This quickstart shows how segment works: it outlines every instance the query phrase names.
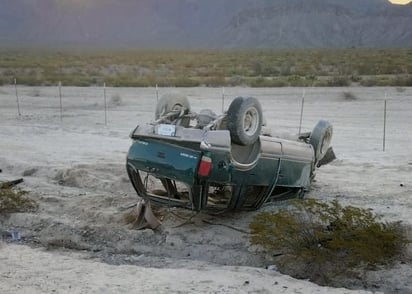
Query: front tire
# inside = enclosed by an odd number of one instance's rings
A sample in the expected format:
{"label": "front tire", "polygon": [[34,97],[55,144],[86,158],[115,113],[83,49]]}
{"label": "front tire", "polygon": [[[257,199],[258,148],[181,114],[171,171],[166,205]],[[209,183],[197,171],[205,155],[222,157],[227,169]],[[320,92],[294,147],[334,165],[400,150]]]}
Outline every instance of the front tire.
{"label": "front tire", "polygon": [[315,154],[315,158],[316,162],[318,162],[324,157],[327,152],[331,142],[333,132],[333,128],[332,126],[328,121],[324,120],[320,120],[316,125],[313,130],[311,134],[309,139],[309,143],[313,146]]}

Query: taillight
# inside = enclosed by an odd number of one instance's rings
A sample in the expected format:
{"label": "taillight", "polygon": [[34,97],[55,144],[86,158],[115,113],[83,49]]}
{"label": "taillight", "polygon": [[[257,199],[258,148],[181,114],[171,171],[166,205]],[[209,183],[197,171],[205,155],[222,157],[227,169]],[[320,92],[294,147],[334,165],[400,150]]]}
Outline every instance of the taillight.
{"label": "taillight", "polygon": [[203,155],[199,164],[198,171],[198,176],[205,177],[209,176],[211,169],[212,164],[212,160],[211,157],[204,155]]}

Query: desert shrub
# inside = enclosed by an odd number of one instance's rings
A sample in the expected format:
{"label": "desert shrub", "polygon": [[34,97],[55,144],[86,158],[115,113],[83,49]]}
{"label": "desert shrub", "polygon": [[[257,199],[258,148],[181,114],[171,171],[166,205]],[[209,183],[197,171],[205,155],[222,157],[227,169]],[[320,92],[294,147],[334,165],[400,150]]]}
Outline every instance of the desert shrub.
{"label": "desert shrub", "polygon": [[268,83],[267,79],[263,77],[259,77],[257,78],[249,79],[248,82],[249,86],[254,87],[270,87],[270,83]]}
{"label": "desert shrub", "polygon": [[0,188],[0,214],[5,213],[10,213],[30,211],[37,209],[37,204],[32,200],[26,196],[27,193],[23,191],[5,187]]}
{"label": "desert shrub", "polygon": [[147,78],[132,78],[124,76],[116,76],[118,77],[113,77],[106,79],[106,83],[108,86],[117,87],[148,87],[155,84],[156,83],[152,83],[152,81]]}
{"label": "desert shrub", "polygon": [[255,78],[249,79],[248,84],[249,86],[254,87],[283,87],[288,85],[288,82],[283,78],[269,78],[257,77],[259,78]]}
{"label": "desert shrub", "polygon": [[245,79],[242,77],[238,75],[234,75],[229,78],[228,82],[227,82],[229,86],[237,86],[244,85],[245,83]]}
{"label": "desert shrub", "polygon": [[255,76],[259,76],[262,75],[263,69],[263,64],[261,60],[256,60],[256,59],[252,61],[251,65],[251,69],[252,69]]}
{"label": "desert shrub", "polygon": [[111,96],[111,104],[116,106],[120,106],[122,104],[122,100],[121,96],[117,93]]}
{"label": "desert shrub", "polygon": [[200,85],[200,82],[196,80],[191,78],[182,77],[178,77],[169,80],[169,84],[166,86],[184,87],[196,87]]}
{"label": "desert shrub", "polygon": [[344,91],[343,93],[342,91],[342,98],[346,101],[353,101],[358,100],[358,97],[352,92],[348,91]]}
{"label": "desert shrub", "polygon": [[[105,81],[108,85],[119,86],[147,87],[162,83],[168,86],[188,86],[213,84],[206,78],[217,77],[223,77],[227,82],[233,76],[238,76],[246,80],[260,77],[287,77],[295,75],[302,77],[311,76],[324,77],[342,76],[344,79],[334,78],[328,83],[316,80],[308,84],[307,80],[299,80],[287,81],[287,85],[307,86],[345,86],[352,82],[359,83],[361,78],[380,75],[406,75],[412,72],[412,56],[409,49],[327,49],[259,50],[166,50],[89,51],[77,52],[54,50],[26,52],[4,51],[0,53],[0,60],[1,78],[4,84],[12,84],[12,77],[17,77],[19,84],[32,85],[56,85],[59,81],[68,86],[83,86],[98,85]],[[411,83],[411,79],[401,79],[398,86],[406,86]],[[216,81],[212,81],[216,86],[221,83]]]}
{"label": "desert shrub", "polygon": [[292,75],[287,77],[288,85],[294,87],[301,87],[312,86],[314,82],[314,81],[313,77],[309,76],[308,77],[296,75]]}
{"label": "desert shrub", "polygon": [[22,75],[18,77],[17,82],[19,84],[29,86],[36,86],[41,85],[42,81],[37,79],[37,78],[32,76],[26,75]]}
{"label": "desert shrub", "polygon": [[362,79],[363,78],[357,75],[351,75],[350,77],[350,81],[355,83],[359,83]]}
{"label": "desert shrub", "polygon": [[68,78],[63,80],[62,83],[67,84],[69,84],[73,86],[82,87],[88,87],[93,85],[93,81],[91,77],[77,76],[79,77],[74,77]]}
{"label": "desert shrub", "polygon": [[156,84],[153,80],[152,78],[145,77],[143,78],[138,78],[134,80],[129,83],[124,83],[124,86],[131,87],[148,87],[153,86]]}
{"label": "desert shrub", "polygon": [[348,77],[344,76],[335,76],[333,77],[327,81],[327,85],[333,87],[345,87],[350,85],[350,80]]}
{"label": "desert shrub", "polygon": [[210,77],[206,79],[205,80],[204,82],[206,86],[211,87],[217,87],[226,86],[227,84],[225,78],[226,77],[220,76],[216,76],[214,77]]}
{"label": "desert shrub", "polygon": [[315,87],[328,87],[328,83],[327,79],[323,78],[318,79],[314,80],[312,86]]}
{"label": "desert shrub", "polygon": [[360,85],[362,86],[369,87],[375,86],[377,83],[377,79],[374,77],[368,77],[370,78],[363,79],[360,81]]}
{"label": "desert shrub", "polygon": [[254,87],[270,87],[267,82],[265,78],[261,77],[256,78],[252,79],[251,79],[247,82],[249,82],[249,86]]}
{"label": "desert shrub", "polygon": [[270,83],[269,87],[284,87],[288,86],[288,81],[287,83],[286,79],[281,77],[282,78],[273,78]]}
{"label": "desert shrub", "polygon": [[40,89],[36,88],[33,88],[29,91],[28,96],[35,97],[39,97],[41,94]]}
{"label": "desert shrub", "polygon": [[391,87],[392,86],[405,87],[409,87],[412,86],[412,75],[408,75],[406,76],[397,76],[392,79]]}
{"label": "desert shrub", "polygon": [[271,253],[282,254],[277,263],[281,270],[298,278],[308,278],[324,285],[338,276],[350,277],[356,270],[388,264],[403,253],[408,243],[404,227],[398,222],[380,222],[379,217],[373,214],[370,210],[348,206],[344,207],[336,201],[329,203],[324,203],[311,199],[303,201],[294,201],[288,210],[284,209],[276,213],[262,213],[256,216],[250,226],[252,235],[251,244],[259,245]]}

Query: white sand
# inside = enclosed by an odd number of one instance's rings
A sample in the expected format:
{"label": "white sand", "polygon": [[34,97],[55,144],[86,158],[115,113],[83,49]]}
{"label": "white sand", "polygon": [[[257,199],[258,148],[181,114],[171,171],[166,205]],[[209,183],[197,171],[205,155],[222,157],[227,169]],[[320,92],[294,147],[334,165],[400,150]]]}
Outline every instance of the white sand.
{"label": "white sand", "polygon": [[[21,185],[41,205],[36,213],[15,214],[7,218],[0,218],[0,230],[18,230],[25,239],[40,243],[40,249],[3,242],[0,246],[0,293],[216,293],[353,293],[349,290],[325,288],[305,281],[299,281],[272,271],[265,270],[247,235],[224,226],[207,225],[202,219],[246,229],[255,212],[237,214],[222,218],[199,215],[192,219],[194,223],[178,226],[191,216],[190,212],[179,212],[183,219],[167,213],[162,230],[155,232],[130,230],[122,221],[118,208],[136,201],[136,197],[124,171],[125,156],[130,143],[128,135],[138,122],[144,122],[152,119],[157,96],[154,89],[138,89],[108,88],[108,101],[117,94],[121,97],[121,105],[109,104],[108,123],[105,127],[103,92],[101,88],[63,88],[63,122],[60,121],[58,90],[54,88],[19,87],[21,117],[17,115],[14,87],[0,87],[0,168],[4,171],[0,175],[0,180],[24,177],[25,182]],[[305,105],[302,130],[309,131],[320,118],[329,119],[334,125],[333,145],[339,160],[320,169],[308,197],[326,200],[338,199],[343,203],[372,209],[386,220],[399,220],[412,226],[412,88],[317,88],[305,90]],[[296,133],[299,128],[300,105],[303,89],[293,88],[269,89],[225,88],[225,106],[237,95],[257,97],[261,101],[266,118],[274,133]],[[370,284],[377,284],[376,289],[384,292],[412,293],[412,266],[407,264],[370,274]],[[177,90],[188,95],[194,111],[209,107],[218,113],[221,109],[221,89],[190,88]],[[46,253],[42,247],[69,240],[78,249],[86,249],[80,254],[60,249]],[[383,118],[383,101],[386,92],[388,103],[386,152],[382,152]],[[345,91],[351,91],[359,98],[355,101],[344,101],[341,94]],[[162,93],[177,89],[159,89]]]}
{"label": "white sand", "polygon": [[7,293],[148,293],[326,293],[367,293],[363,291],[352,291],[323,287],[318,287],[311,283],[297,280],[273,271],[246,267],[200,266],[196,268],[159,269],[125,265],[117,266],[105,264],[91,260],[82,259],[82,255],[51,253],[31,249],[26,246],[9,245],[1,250],[0,265],[0,293]]}

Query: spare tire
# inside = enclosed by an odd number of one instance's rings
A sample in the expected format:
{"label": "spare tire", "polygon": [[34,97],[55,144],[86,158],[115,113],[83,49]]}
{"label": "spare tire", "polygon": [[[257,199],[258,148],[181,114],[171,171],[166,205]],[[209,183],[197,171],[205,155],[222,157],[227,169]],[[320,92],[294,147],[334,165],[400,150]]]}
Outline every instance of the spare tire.
{"label": "spare tire", "polygon": [[309,139],[309,143],[313,146],[315,155],[315,158],[316,162],[320,161],[325,155],[326,154],[331,142],[333,132],[333,128],[332,126],[328,121],[324,120],[320,120],[316,125],[313,130],[311,134]]}
{"label": "spare tire", "polygon": [[241,145],[250,145],[254,143],[260,135],[263,121],[263,118],[261,106],[259,102],[256,98],[250,97],[236,97],[232,102],[229,107],[227,114],[227,127],[230,132],[232,142]]}
{"label": "spare tire", "polygon": [[162,116],[170,112],[180,110],[178,111],[183,111],[184,114],[187,114],[190,110],[190,104],[187,97],[181,94],[173,93],[170,93],[163,95],[156,105],[155,116],[156,121],[158,119]]}

